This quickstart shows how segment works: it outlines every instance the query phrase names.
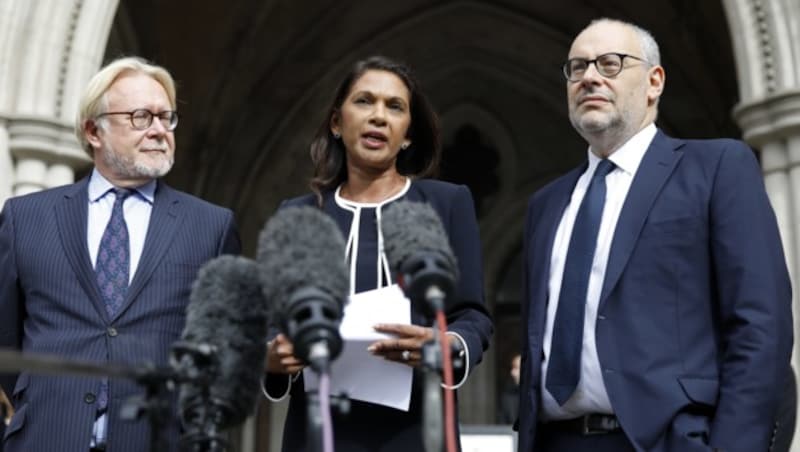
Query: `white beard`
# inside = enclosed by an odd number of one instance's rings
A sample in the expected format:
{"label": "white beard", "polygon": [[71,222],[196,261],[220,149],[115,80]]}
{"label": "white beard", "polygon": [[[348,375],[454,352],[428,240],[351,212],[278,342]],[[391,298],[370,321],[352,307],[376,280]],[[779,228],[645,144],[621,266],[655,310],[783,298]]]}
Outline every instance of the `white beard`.
{"label": "white beard", "polygon": [[116,174],[124,178],[139,179],[156,179],[164,176],[170,171],[174,161],[174,157],[168,157],[166,153],[160,156],[154,164],[148,164],[138,161],[134,157],[123,156],[118,153],[111,147],[107,145],[101,151],[103,160],[106,166]]}

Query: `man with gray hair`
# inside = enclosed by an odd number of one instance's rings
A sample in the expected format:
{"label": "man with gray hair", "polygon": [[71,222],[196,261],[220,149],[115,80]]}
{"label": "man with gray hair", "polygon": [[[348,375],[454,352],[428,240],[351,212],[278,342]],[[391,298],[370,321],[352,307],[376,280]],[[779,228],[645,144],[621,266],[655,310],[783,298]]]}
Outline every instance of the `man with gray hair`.
{"label": "man with gray hair", "polygon": [[519,428],[519,451],[623,452],[768,451],[776,409],[789,372],[792,338],[791,288],[777,224],[754,153],[742,142],[728,139],[686,140],[671,138],[656,127],[657,106],[666,81],[657,46],[650,33],[634,25],[614,20],[595,20],[574,39],[564,68],[570,123],[589,144],[585,163],[539,190],[529,202],[524,235],[525,289]]}
{"label": "man with gray hair", "polygon": [[[166,70],[137,58],[122,58],[108,64],[92,78],[82,99],[76,126],[77,137],[94,160],[94,168],[90,175],[77,183],[7,200],[0,219],[0,346],[84,361],[166,365],[170,346],[182,332],[191,285],[200,266],[217,255],[240,252],[240,243],[232,212],[171,188],[159,179],[168,173],[174,161],[175,142],[174,131],[178,122],[174,81]],[[118,411],[127,399],[143,392],[133,381],[47,376],[23,372],[16,375],[0,377],[1,388],[11,397],[15,412],[2,438],[5,452],[54,451],[89,451],[140,452],[149,448],[151,435],[147,420],[121,421]],[[178,424],[175,419],[162,427],[170,450],[177,450]]]}

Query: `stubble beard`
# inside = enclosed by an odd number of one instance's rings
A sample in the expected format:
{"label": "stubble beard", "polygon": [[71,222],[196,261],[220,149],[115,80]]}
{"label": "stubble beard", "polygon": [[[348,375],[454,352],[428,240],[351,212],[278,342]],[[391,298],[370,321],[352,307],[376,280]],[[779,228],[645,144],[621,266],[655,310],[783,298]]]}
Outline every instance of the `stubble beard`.
{"label": "stubble beard", "polygon": [[632,135],[631,131],[633,119],[626,112],[621,113],[615,109],[612,113],[602,115],[598,117],[591,112],[583,114],[579,116],[575,113],[571,112],[570,117],[570,121],[577,132],[589,143],[594,147],[607,151],[612,151],[629,139]]}
{"label": "stubble beard", "polygon": [[132,179],[156,179],[164,176],[170,171],[174,161],[174,156],[169,156],[165,153],[158,156],[157,161],[152,164],[148,164],[139,161],[133,156],[128,156],[122,155],[114,150],[109,144],[102,151],[102,157],[106,166],[119,176]]}
{"label": "stubble beard", "polygon": [[622,120],[619,114],[615,114],[599,118],[591,117],[593,113],[586,113],[579,117],[573,115],[571,118],[572,125],[577,131],[583,135],[586,134],[590,135],[605,134],[613,131],[621,127]]}

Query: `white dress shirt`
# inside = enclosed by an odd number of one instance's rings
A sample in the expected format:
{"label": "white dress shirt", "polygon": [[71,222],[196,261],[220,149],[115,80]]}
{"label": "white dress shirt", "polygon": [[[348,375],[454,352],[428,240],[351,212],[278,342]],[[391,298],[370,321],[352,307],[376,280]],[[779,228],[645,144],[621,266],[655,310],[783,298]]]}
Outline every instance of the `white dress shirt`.
{"label": "white dress shirt", "polygon": [[[156,181],[152,180],[145,185],[135,188],[132,194],[125,201],[123,206],[124,216],[128,229],[130,252],[129,284],[133,278],[142,254],[154,200]],[[95,169],[92,174],[88,186],[88,213],[87,232],[88,248],[92,266],[96,267],[96,260],[101,240],[111,216],[116,197],[113,193],[108,192],[115,187]]]}
{"label": "white dress shirt", "polygon": [[581,358],[581,376],[575,392],[564,405],[560,406],[546,389],[546,378],[552,340],[553,330],[568,247],[578,210],[600,159],[588,149],[588,167],[578,180],[557,230],[551,256],[548,290],[549,296],[543,344],[544,358],[541,371],[542,418],[546,420],[570,419],[589,413],[614,414],[604,383],[602,371],[598,357],[595,339],[595,328],[603,282],[605,278],[606,267],[617,222],[630,187],[639,165],[657,130],[651,123],[635,135],[608,158],[617,166],[606,177],[606,198],[601,220],[588,286],[584,320],[584,328]]}

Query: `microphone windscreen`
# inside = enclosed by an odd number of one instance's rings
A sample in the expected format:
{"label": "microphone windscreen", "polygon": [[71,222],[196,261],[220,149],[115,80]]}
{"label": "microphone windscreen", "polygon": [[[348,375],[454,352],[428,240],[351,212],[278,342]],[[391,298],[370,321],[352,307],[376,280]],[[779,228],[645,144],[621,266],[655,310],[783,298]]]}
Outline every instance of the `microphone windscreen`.
{"label": "microphone windscreen", "polygon": [[344,253],[345,245],[341,231],[333,220],[319,209],[310,206],[294,207],[282,208],[271,217],[260,234],[258,243],[257,260],[260,265],[264,293],[272,310],[272,315],[278,318],[288,311],[292,297],[299,289],[311,286],[321,290],[335,299],[341,311],[348,295],[349,285],[349,274],[346,266]]}
{"label": "microphone windscreen", "polygon": [[449,239],[439,216],[430,204],[407,201],[398,201],[390,205],[382,212],[381,229],[384,239],[384,249],[392,269],[399,270],[410,258],[423,254],[431,254],[435,255],[455,281],[459,277],[457,260],[450,246]]}
{"label": "microphone windscreen", "polygon": [[[210,383],[208,390],[212,403],[219,402],[229,410],[222,427],[238,425],[252,412],[256,402],[264,367],[268,321],[267,304],[262,293],[258,268],[255,262],[244,257],[220,256],[208,262],[201,268],[193,285],[186,313],[186,323],[182,336],[182,341],[197,344],[208,344],[215,347],[219,366],[217,375]],[[180,395],[181,408],[187,407],[197,400],[201,390],[195,385],[184,385]]]}

